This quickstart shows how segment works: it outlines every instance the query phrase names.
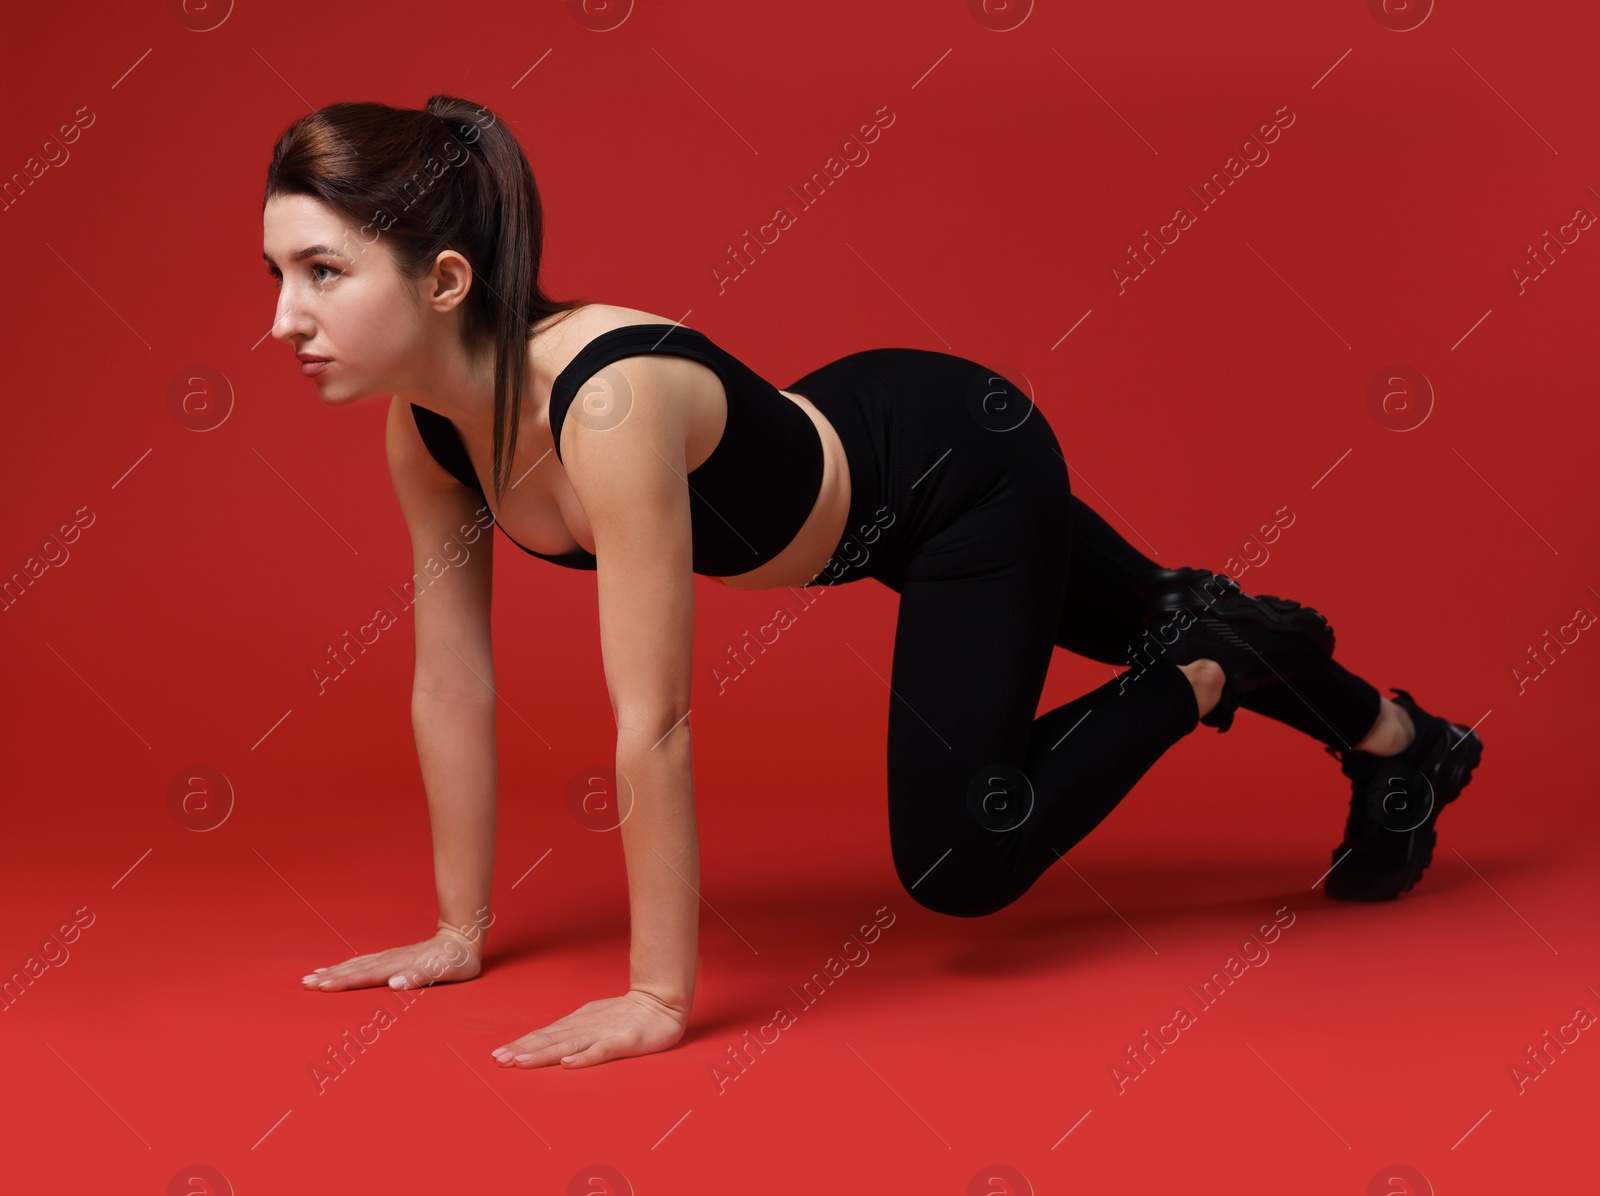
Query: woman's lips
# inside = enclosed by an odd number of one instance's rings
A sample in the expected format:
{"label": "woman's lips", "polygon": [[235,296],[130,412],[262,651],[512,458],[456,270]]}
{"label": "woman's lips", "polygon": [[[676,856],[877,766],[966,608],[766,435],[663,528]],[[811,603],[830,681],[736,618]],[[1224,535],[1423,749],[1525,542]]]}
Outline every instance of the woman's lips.
{"label": "woman's lips", "polygon": [[303,374],[307,376],[314,376],[321,373],[328,365],[332,364],[332,360],[322,360],[318,361],[304,361],[301,366]]}

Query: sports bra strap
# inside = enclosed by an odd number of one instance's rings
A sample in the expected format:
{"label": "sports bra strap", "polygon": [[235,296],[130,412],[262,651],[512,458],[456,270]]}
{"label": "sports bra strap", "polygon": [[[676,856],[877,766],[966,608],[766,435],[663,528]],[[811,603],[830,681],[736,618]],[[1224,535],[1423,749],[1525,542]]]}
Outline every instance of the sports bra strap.
{"label": "sports bra strap", "polygon": [[718,375],[730,400],[722,440],[735,443],[730,437],[739,406],[731,396],[770,385],[739,361],[720,349],[701,332],[678,324],[649,323],[628,325],[602,333],[585,344],[553,382],[549,407],[549,421],[557,457],[561,459],[560,441],[563,424],[580,385],[605,366],[622,358],[654,353],[691,358],[709,367]]}

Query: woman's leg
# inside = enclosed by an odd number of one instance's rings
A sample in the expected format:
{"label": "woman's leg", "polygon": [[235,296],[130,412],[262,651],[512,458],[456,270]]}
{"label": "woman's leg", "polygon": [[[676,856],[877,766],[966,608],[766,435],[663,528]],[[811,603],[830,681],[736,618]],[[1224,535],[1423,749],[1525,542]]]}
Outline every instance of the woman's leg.
{"label": "woman's leg", "polygon": [[1158,663],[1125,689],[1117,679],[1035,718],[1067,588],[1069,523],[1064,473],[1054,489],[1030,484],[1031,498],[1017,502],[1015,493],[975,506],[919,547],[894,585],[901,595],[892,667],[888,743],[889,821],[895,868],[906,890],[925,907],[954,916],[973,917],[992,913],[1020,897],[1048,867],[1103,820],[1168,747],[1196,728],[1200,707],[1187,676],[1173,663]]}
{"label": "woman's leg", "polygon": [[[1055,643],[1075,653],[1110,664],[1124,664],[1146,635],[1131,593],[1138,576],[1162,568],[1119,534],[1076,495],[1072,496],[1071,570]],[[1240,706],[1291,726],[1329,746],[1350,749],[1373,729],[1379,717],[1381,696],[1376,688],[1334,661],[1315,679],[1278,685],[1246,696]]]}

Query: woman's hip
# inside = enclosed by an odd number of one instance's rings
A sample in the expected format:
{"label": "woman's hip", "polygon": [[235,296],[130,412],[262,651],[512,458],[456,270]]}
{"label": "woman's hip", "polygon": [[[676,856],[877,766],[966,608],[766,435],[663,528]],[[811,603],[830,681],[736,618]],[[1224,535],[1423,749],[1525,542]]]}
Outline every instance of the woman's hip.
{"label": "woman's hip", "polygon": [[997,551],[1056,536],[1068,522],[1070,489],[1059,442],[1041,410],[1015,381],[970,359],[930,350],[888,348],[864,350],[833,361],[786,387],[810,400],[834,426],[845,448],[851,474],[851,513],[838,549],[819,584],[834,584],[870,575],[891,584],[919,547],[972,512],[988,534],[998,535]]}

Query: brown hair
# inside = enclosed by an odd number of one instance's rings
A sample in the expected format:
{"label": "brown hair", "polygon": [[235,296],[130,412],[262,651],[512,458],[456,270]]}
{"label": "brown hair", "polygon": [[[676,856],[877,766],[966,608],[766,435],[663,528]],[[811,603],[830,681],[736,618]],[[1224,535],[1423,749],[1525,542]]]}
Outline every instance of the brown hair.
{"label": "brown hair", "polygon": [[542,204],[527,156],[504,122],[482,106],[441,93],[430,97],[423,109],[405,109],[372,102],[332,103],[296,120],[278,138],[268,170],[262,204],[279,195],[305,195],[321,201],[359,227],[367,245],[382,236],[401,275],[414,279],[424,276],[444,249],[456,250],[472,265],[474,281],[464,302],[464,343],[470,348],[492,341],[494,348],[493,490],[498,503],[515,449],[527,342],[532,323],[583,306],[587,299],[555,300],[543,293],[538,280],[543,238]]}

